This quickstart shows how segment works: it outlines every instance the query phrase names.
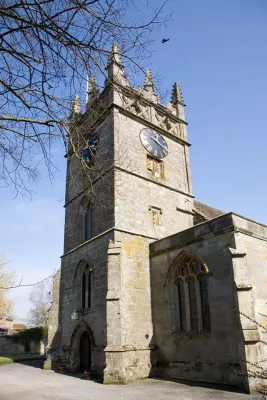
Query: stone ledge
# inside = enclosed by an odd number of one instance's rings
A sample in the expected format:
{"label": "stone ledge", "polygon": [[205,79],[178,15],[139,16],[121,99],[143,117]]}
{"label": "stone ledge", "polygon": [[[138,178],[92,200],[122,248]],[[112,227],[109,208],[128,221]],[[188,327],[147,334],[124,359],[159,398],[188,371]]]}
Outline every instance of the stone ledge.
{"label": "stone ledge", "polygon": [[120,300],[120,292],[115,290],[114,291],[110,290],[109,290],[106,297],[106,300],[109,301],[115,300],[116,301]]}
{"label": "stone ledge", "polygon": [[253,342],[257,342],[261,339],[260,338],[258,330],[243,330],[244,339],[245,343]]}
{"label": "stone ledge", "polygon": [[196,214],[192,211],[188,210],[187,210],[180,208],[177,206],[176,205],[176,210],[179,211],[180,211],[187,214],[194,215]]}
{"label": "stone ledge", "polygon": [[237,290],[240,291],[247,291],[252,290],[253,287],[252,286],[250,283],[238,283],[240,284],[236,284]]}
{"label": "stone ledge", "polygon": [[139,346],[124,345],[120,346],[107,346],[104,350],[105,352],[114,353],[124,352],[139,351],[151,351],[151,349],[148,345],[147,347]]}
{"label": "stone ledge", "polygon": [[178,193],[182,194],[191,198],[195,198],[196,197],[192,194],[176,188],[170,186],[166,184],[159,180],[156,181],[150,177],[148,177],[144,175],[138,174],[135,172],[130,171],[124,168],[118,166],[114,166],[114,169],[121,171],[134,176],[152,183],[158,185],[175,192]]}
{"label": "stone ledge", "polygon": [[242,258],[246,256],[246,252],[240,252],[239,250],[232,248],[229,247],[229,250],[232,256],[232,258]]}

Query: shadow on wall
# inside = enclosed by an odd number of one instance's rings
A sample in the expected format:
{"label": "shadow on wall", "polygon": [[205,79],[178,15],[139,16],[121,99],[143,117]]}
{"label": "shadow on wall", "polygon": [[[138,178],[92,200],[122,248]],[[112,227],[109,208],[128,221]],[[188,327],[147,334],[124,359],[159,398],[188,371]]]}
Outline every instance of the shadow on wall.
{"label": "shadow on wall", "polygon": [[[150,267],[153,335],[150,342],[151,352],[151,371],[150,376],[184,383],[191,386],[220,387],[224,390],[249,392],[249,386],[247,364],[241,360],[246,360],[245,343],[240,319],[238,295],[233,276],[233,272],[226,278],[228,287],[232,286],[233,304],[229,312],[229,320],[234,324],[233,331],[236,337],[237,355],[232,360],[224,361],[214,357],[212,350],[208,353],[199,350],[199,346],[217,346],[223,350],[227,342],[218,338],[219,330],[211,324],[209,331],[197,332],[188,332],[187,328],[182,332],[173,325],[172,303],[167,282],[168,271],[174,260],[179,260],[182,253],[181,248],[175,257],[168,254],[160,254],[151,259]],[[211,301],[215,297],[212,282],[213,277],[210,273],[208,290],[211,315],[219,315],[220,307]],[[209,271],[213,272],[212,257],[208,263]],[[174,280],[173,285],[178,293],[177,282]],[[176,310],[179,320],[179,308],[176,304]],[[233,268],[232,259],[229,271]],[[176,296],[177,303],[182,300]],[[215,330],[218,335],[214,336]]]}
{"label": "shadow on wall", "polygon": [[60,316],[61,315],[60,302],[59,301],[62,289],[61,278],[61,269],[59,269],[53,277],[53,297],[52,304],[49,310],[48,319],[48,333],[47,344],[45,349],[46,355],[46,360],[44,364],[44,369],[51,370],[59,369],[60,365],[64,362],[64,357],[61,353],[59,348],[60,328],[59,328],[61,323]]}

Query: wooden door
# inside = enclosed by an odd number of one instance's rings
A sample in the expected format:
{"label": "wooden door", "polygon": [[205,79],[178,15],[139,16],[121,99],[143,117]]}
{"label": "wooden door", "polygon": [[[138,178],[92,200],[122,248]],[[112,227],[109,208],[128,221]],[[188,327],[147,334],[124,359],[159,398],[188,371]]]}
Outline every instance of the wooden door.
{"label": "wooden door", "polygon": [[87,371],[91,371],[91,346],[89,334],[86,330],[82,335],[80,341],[80,368],[81,372]]}

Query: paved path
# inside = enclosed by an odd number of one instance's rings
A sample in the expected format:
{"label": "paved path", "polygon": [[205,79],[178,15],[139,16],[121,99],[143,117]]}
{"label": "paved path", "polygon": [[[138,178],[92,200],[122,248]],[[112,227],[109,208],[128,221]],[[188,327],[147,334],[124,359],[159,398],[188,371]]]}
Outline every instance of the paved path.
{"label": "paved path", "polygon": [[92,400],[176,400],[180,399],[185,400],[220,399],[245,400],[260,399],[260,396],[251,396],[239,393],[223,391],[219,390],[214,387],[207,388],[203,387],[191,386],[179,383],[150,379],[127,385],[104,385],[94,382],[56,373],[51,371],[45,371],[30,365],[24,365],[16,363],[5,365],[0,367],[0,400],[12,400],[16,399],[23,400]]}

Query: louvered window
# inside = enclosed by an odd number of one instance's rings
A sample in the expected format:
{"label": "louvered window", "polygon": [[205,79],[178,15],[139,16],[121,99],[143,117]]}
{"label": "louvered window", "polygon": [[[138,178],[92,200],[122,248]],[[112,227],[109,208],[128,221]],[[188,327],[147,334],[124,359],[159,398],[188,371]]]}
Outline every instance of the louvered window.
{"label": "louvered window", "polygon": [[164,165],[163,161],[158,160],[150,156],[147,156],[147,170],[148,174],[156,178],[164,178]]}

